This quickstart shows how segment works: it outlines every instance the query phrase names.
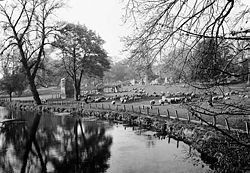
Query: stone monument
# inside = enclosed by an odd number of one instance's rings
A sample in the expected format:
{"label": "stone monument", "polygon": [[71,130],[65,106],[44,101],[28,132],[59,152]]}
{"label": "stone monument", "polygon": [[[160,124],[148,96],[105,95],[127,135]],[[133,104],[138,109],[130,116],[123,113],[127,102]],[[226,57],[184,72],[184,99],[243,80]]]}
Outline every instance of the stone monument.
{"label": "stone monument", "polygon": [[60,86],[61,84],[61,99],[66,99],[66,87],[65,86],[66,80],[67,79],[63,78],[61,80]]}

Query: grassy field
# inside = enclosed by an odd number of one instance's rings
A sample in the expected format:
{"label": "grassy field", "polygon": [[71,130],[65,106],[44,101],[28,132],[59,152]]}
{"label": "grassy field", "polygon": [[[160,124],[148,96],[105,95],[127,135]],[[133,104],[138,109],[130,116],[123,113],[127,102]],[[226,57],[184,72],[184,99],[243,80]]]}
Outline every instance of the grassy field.
{"label": "grassy field", "polygon": [[[97,103],[91,103],[91,108],[103,109],[101,108],[108,109],[124,111],[124,110],[131,112],[140,112],[151,115],[155,116],[159,113],[162,115],[166,115],[170,114],[170,116],[175,117],[178,115],[179,118],[183,118],[187,119],[188,115],[188,112],[184,104],[169,104],[159,105],[158,100],[160,100],[161,96],[157,97],[151,97],[138,101],[130,103],[123,104],[117,101],[115,105],[111,105],[111,100],[106,101]],[[132,88],[143,88],[150,96],[154,93],[160,95],[162,91],[164,93],[168,92],[172,93],[183,92],[181,93],[193,92],[197,94],[202,94],[205,92],[211,91],[215,92],[219,95],[231,91],[237,91],[241,94],[248,95],[250,96],[249,88],[244,84],[233,85],[213,88],[201,90],[187,85],[181,84],[177,84],[175,85],[154,85],[142,86],[140,85],[123,87],[119,93],[104,93],[103,95],[107,97],[112,97],[116,95],[131,95],[135,94]],[[249,120],[249,116],[243,116],[239,115],[235,116],[224,115],[222,116],[217,116],[217,123],[225,126],[226,124],[225,117],[229,121],[230,127],[234,128],[245,129],[245,121]],[[40,88],[39,93],[42,99],[54,99],[59,97],[60,88],[56,87],[49,88]],[[237,96],[233,96],[231,100],[227,101],[233,103],[237,101],[237,103],[241,102],[241,104],[250,104],[249,98],[241,98]],[[30,92],[26,91],[22,97],[14,97],[13,100],[31,100],[33,99]],[[156,102],[152,109],[148,109],[145,107],[149,107],[150,103],[148,102],[153,98]],[[212,123],[214,117],[202,115],[202,118]],[[199,102],[209,109],[213,109],[207,105],[207,100]],[[199,120],[196,118],[191,116],[191,120]],[[89,108],[89,104],[84,106]]]}

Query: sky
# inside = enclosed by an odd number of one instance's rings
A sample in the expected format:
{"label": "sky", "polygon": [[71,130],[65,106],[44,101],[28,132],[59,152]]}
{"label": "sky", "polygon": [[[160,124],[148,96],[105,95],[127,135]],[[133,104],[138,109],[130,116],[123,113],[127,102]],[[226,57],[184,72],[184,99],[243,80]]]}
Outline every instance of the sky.
{"label": "sky", "polygon": [[[94,30],[105,41],[104,47],[108,54],[114,62],[116,62],[122,59],[126,58],[124,53],[122,53],[123,45],[120,38],[124,36],[129,35],[132,29],[122,23],[122,15],[125,14],[123,7],[125,7],[121,4],[121,0],[68,0],[67,8],[60,10],[59,15],[58,14],[59,19],[82,24],[86,25],[90,29]],[[247,5],[250,5],[250,0],[241,0],[241,2]]]}
{"label": "sky", "polygon": [[241,2],[247,5],[250,5],[250,0],[241,0]]}
{"label": "sky", "polygon": [[[57,15],[58,20],[62,20],[86,25],[88,28],[94,30],[105,42],[104,47],[110,57],[112,57],[112,62],[116,62],[125,58],[126,58],[125,53],[122,52],[123,44],[120,39],[122,37],[130,34],[132,29],[122,23],[122,17],[125,13],[123,7],[124,7],[121,3],[122,0],[67,0],[67,6],[59,11]],[[241,2],[245,4],[250,6],[250,0],[241,0]],[[0,75],[1,78],[1,72]]]}
{"label": "sky", "polygon": [[121,37],[128,35],[131,29],[122,23],[122,16],[124,13],[122,4],[119,2],[122,0],[68,0],[67,7],[60,10],[57,16],[60,20],[63,20],[75,23],[84,24],[89,29],[93,30],[105,41],[104,48],[108,53],[108,54],[112,59],[115,62],[125,58],[125,56],[122,52],[123,47],[123,43],[120,41]]}

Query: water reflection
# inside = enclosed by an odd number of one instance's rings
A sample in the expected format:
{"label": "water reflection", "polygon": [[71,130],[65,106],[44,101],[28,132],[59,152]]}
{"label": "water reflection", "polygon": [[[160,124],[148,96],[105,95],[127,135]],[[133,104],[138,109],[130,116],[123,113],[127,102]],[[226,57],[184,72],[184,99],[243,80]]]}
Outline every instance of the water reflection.
{"label": "water reflection", "polygon": [[8,119],[13,118],[19,121],[12,121],[4,125],[0,130],[0,172],[25,172],[29,173],[38,172],[45,172],[76,173],[80,172],[89,173],[99,173],[103,172],[112,173],[120,173],[129,172],[138,173],[143,172],[147,173],[156,172],[160,173],[171,172],[206,172],[209,170],[205,164],[206,169],[202,167],[203,163],[202,161],[197,162],[191,158],[201,159],[196,151],[191,149],[188,145],[173,139],[166,136],[156,136],[154,132],[137,127],[129,127],[119,124],[113,124],[106,122],[86,122],[76,117],[58,116],[27,113],[20,112],[4,113],[3,119]]}
{"label": "water reflection", "polygon": [[159,173],[172,172],[178,173],[183,172],[201,173],[202,172],[212,172],[206,164],[201,161],[197,163],[196,161],[189,157],[190,156],[189,151],[196,154],[195,156],[199,157],[199,153],[195,150],[190,148],[189,146],[182,142],[174,139],[167,136],[159,136],[154,132],[138,127],[127,127],[125,128],[121,125],[115,125],[113,129],[106,132],[111,134],[114,139],[111,150],[110,167],[107,171],[107,173],[120,173],[129,172],[138,173],[143,172],[148,173],[155,172]]}
{"label": "water reflection", "polygon": [[105,172],[109,167],[107,162],[110,156],[110,147],[112,143],[112,137],[106,134],[107,127],[103,124],[98,124],[91,122],[83,122],[79,119],[68,117],[59,117],[57,116],[36,114],[28,113],[23,114],[21,113],[12,113],[5,116],[5,118],[9,118],[11,116],[17,119],[27,120],[25,123],[13,123],[5,124],[0,130],[0,172],[31,172],[29,173],[38,172],[84,172]]}

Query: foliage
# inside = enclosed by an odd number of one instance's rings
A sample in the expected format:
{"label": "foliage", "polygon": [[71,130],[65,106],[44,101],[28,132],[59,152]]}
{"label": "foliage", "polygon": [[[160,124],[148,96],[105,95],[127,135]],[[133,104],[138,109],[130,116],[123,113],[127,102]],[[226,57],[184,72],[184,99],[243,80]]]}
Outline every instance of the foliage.
{"label": "foliage", "polygon": [[28,83],[27,79],[25,75],[25,71],[22,67],[20,63],[19,61],[18,63],[18,56],[17,49],[13,49],[11,53],[10,51],[6,56],[2,57],[4,56],[1,57],[1,62],[3,73],[3,77],[0,82],[0,89],[8,93],[11,98],[13,92],[14,92],[19,96],[21,95],[23,91],[27,88]]}
{"label": "foliage", "polygon": [[220,75],[220,73],[219,69],[222,69],[225,64],[226,63],[221,51],[217,47],[217,43],[216,45],[215,40],[210,39],[206,40],[205,40],[198,44],[193,56],[190,62],[191,68],[192,79],[195,80],[200,80],[209,81],[210,79],[214,79]]}
{"label": "foliage", "polygon": [[227,42],[223,41],[218,44],[215,39],[206,39],[201,42],[197,44],[196,48],[188,62],[188,66],[190,66],[191,75],[191,79],[193,80],[206,81],[219,81],[231,76],[233,74],[239,73],[240,68],[241,68],[237,58],[233,55],[233,49],[231,44]]}
{"label": "foliage", "polygon": [[189,67],[185,65],[186,63],[185,58],[182,57],[185,57],[188,50],[184,51],[180,50],[172,50],[163,58],[162,57],[161,66],[157,67],[160,68],[160,73],[161,73],[163,77],[171,77],[174,82],[181,80],[179,79],[184,79],[185,81],[189,81],[190,79],[190,71]]}
{"label": "foliage", "polygon": [[138,42],[134,45],[136,46],[131,46],[129,52],[130,50],[130,57],[128,58],[128,62],[129,66],[135,70],[138,75],[139,79],[141,79],[145,77],[150,81],[154,80],[156,77],[152,70],[152,67],[155,62],[155,58],[152,55],[152,51],[147,43],[142,41],[143,42]]}
{"label": "foliage", "polygon": [[17,92],[20,96],[23,90],[24,91],[26,89],[27,85],[27,81],[25,75],[22,73],[16,73],[18,74],[7,75],[3,77],[0,81],[0,90],[7,92],[9,95],[11,100],[12,94],[13,92]]}
{"label": "foliage", "polygon": [[63,64],[60,60],[56,59],[49,58],[47,61],[42,63],[42,67],[41,70],[38,71],[36,83],[41,86],[45,87],[54,86],[58,86],[60,83],[61,78],[63,78],[67,77],[67,74],[64,68],[63,69]]}
{"label": "foliage", "polygon": [[107,73],[106,71],[104,79],[107,83],[108,82],[125,81],[135,79],[133,78],[137,78],[137,74],[133,68],[132,68],[127,64],[123,61],[121,61],[112,65],[110,70]]}
{"label": "foliage", "polygon": [[65,70],[72,80],[74,84],[75,92],[75,98],[77,99],[80,92],[80,88],[82,79],[84,75],[91,77],[98,77],[103,78],[104,74],[110,67],[110,63],[106,52],[103,48],[104,41],[99,36],[98,37],[94,31],[87,29],[87,27],[79,24],[77,25],[70,23],[64,23],[64,26],[59,30],[59,34],[55,35],[55,41],[52,45],[60,50],[60,56],[62,60]]}

